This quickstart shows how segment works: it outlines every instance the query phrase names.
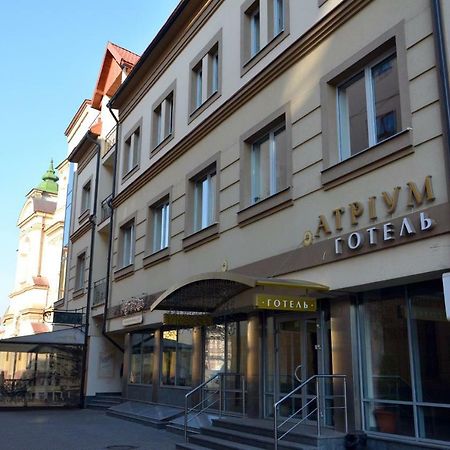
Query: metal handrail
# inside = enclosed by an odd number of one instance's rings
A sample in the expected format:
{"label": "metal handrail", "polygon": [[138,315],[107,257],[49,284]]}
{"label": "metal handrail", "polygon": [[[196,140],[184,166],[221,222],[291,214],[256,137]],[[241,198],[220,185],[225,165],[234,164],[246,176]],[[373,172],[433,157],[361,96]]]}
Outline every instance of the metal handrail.
{"label": "metal handrail", "polygon": [[[278,442],[282,439],[294,429],[308,419],[312,414],[317,413],[317,435],[321,437],[321,427],[320,420],[324,413],[321,409],[320,384],[320,380],[338,378],[343,379],[344,389],[343,395],[331,395],[336,398],[341,397],[344,399],[344,406],[326,407],[325,405],[324,409],[343,409],[345,418],[345,432],[348,432],[347,390],[346,375],[338,374],[318,374],[310,377],[294,389],[279,400],[274,403],[274,450],[278,450]],[[315,381],[316,389],[316,395],[311,398],[305,405],[298,409],[288,417],[280,424],[278,424],[278,409],[282,403],[291,398],[298,392],[311,383],[313,381]],[[294,425],[287,430],[279,437],[279,429],[287,423],[291,421],[307,407],[315,402],[316,404],[315,408],[304,417],[294,423]]]}
{"label": "metal handrail", "polygon": [[[185,395],[184,433],[186,443],[187,442],[188,432],[188,422],[200,415],[204,411],[211,408],[215,404],[219,403],[219,416],[222,416],[226,390],[223,381],[224,377],[229,376],[239,376],[241,379],[242,403],[242,415],[245,415],[245,403],[246,399],[245,395],[245,378],[241,373],[219,372],[212,377],[199,385]],[[193,406],[189,408],[188,403],[191,396],[200,391],[201,393],[201,398],[199,402]],[[219,385],[218,389],[212,390],[207,387],[211,382],[219,378]],[[219,394],[217,399],[211,403],[207,402],[217,394]],[[192,417],[188,417],[190,413],[197,410],[197,412]],[[205,398],[203,394],[205,391],[211,391]],[[240,391],[235,389],[230,392],[238,392]]]}

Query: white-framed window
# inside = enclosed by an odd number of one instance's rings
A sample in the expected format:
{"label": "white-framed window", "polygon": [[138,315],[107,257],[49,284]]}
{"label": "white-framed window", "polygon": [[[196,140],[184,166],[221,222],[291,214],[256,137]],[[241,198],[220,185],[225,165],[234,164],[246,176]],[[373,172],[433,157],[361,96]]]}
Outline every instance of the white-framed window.
{"label": "white-framed window", "polygon": [[194,109],[200,107],[203,102],[203,72],[202,61],[200,61],[200,63],[193,69],[194,87]]}
{"label": "white-framed window", "polygon": [[255,7],[250,10],[248,14],[249,15],[250,29],[250,57],[255,56],[260,50],[260,13],[259,4],[256,4]]}
{"label": "white-framed window", "polygon": [[163,100],[154,107],[153,112],[153,118],[154,122],[153,131],[153,149],[174,134],[174,91],[172,91],[167,94]]}
{"label": "white-framed window", "polygon": [[168,198],[151,208],[153,217],[152,252],[157,252],[163,249],[168,247],[169,243],[170,219],[170,204]]}
{"label": "white-framed window", "polygon": [[85,279],[86,259],[86,253],[84,252],[77,256],[76,270],[75,279],[75,285],[74,290],[79,290],[84,288]]}
{"label": "white-framed window", "polygon": [[214,165],[202,176],[193,180],[194,186],[193,198],[194,202],[193,206],[194,214],[194,219],[193,223],[194,231],[198,231],[207,227],[215,222],[216,218],[216,167]]}
{"label": "white-framed window", "polygon": [[382,56],[356,73],[348,80],[339,86],[337,90],[339,155],[341,162],[368,148],[376,145],[386,139],[398,133],[401,129],[401,112],[400,95],[396,53],[393,49],[391,52]]}
{"label": "white-framed window", "polygon": [[133,264],[134,260],[135,236],[135,228],[134,219],[121,227],[120,232],[120,250],[119,254],[120,262],[120,267],[125,267]]}
{"label": "white-framed window", "polygon": [[284,23],[285,20],[284,15],[284,0],[269,0],[273,3],[271,5],[273,12],[273,38],[279,34],[284,31],[285,24]]}
{"label": "white-framed window", "polygon": [[273,129],[256,141],[251,144],[251,156],[250,160],[251,182],[251,204],[256,203],[263,199],[275,194],[281,189],[285,187],[285,171],[286,169],[284,161],[285,147],[285,139],[286,129],[284,123]]}
{"label": "white-framed window", "polygon": [[81,213],[85,212],[91,208],[91,182],[90,180],[83,186],[82,190],[81,201]]}
{"label": "white-framed window", "polygon": [[219,49],[217,44],[209,53],[209,64],[211,68],[210,83],[208,91],[208,95],[210,96],[219,91]]}
{"label": "white-framed window", "polygon": [[190,114],[196,114],[201,108],[212,96],[220,91],[220,71],[221,61],[220,57],[221,41],[221,30],[205,47],[190,64],[191,69],[190,94]]}
{"label": "white-framed window", "polygon": [[140,147],[140,127],[137,127],[125,140],[124,146],[123,169],[123,175],[127,174],[135,168],[138,164],[139,155]]}

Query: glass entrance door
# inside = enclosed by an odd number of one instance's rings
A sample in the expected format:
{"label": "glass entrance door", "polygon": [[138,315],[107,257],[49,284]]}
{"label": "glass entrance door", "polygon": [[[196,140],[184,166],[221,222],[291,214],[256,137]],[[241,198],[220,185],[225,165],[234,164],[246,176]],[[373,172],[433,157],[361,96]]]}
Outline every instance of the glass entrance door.
{"label": "glass entrance door", "polygon": [[[281,316],[274,318],[268,318],[266,342],[265,387],[265,410],[266,416],[273,416],[273,403],[290,392],[314,374],[321,373],[320,360],[318,353],[321,348],[321,342],[318,315],[303,314],[294,316]],[[288,416],[308,403],[315,394],[315,386],[313,382],[308,389],[304,389],[283,404],[280,410],[281,416]],[[303,412],[305,416],[311,411],[306,407]]]}

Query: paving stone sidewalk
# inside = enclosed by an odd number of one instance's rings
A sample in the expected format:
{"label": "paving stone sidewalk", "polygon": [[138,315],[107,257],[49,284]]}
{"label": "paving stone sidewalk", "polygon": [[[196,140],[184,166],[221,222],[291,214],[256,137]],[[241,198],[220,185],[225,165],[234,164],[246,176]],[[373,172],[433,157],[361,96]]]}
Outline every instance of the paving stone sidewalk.
{"label": "paving stone sidewalk", "polygon": [[38,410],[0,411],[0,450],[175,450],[175,443],[183,441],[183,437],[175,434],[136,423],[123,420],[108,416],[102,411],[86,409],[82,410]]}

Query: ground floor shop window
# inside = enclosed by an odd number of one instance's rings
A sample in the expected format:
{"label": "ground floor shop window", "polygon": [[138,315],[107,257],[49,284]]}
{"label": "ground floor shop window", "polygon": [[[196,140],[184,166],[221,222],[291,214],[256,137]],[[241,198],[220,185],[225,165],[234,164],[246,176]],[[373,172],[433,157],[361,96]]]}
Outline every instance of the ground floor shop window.
{"label": "ground floor shop window", "polygon": [[442,289],[442,284],[438,281],[400,288],[380,290],[366,293],[361,296],[359,312],[363,369],[363,407],[366,430],[412,437],[418,439],[429,439],[439,441],[450,441],[450,353],[448,346],[450,339],[450,323],[446,319]]}
{"label": "ground floor shop window", "polygon": [[[213,391],[218,387],[220,382],[223,382],[222,407],[226,412],[241,412],[243,409],[243,379],[246,375],[247,353],[247,321],[233,321],[206,327],[205,334],[205,346],[204,351],[205,355],[204,376],[205,382],[220,373],[224,374],[221,379],[217,378],[217,383],[211,385]],[[210,400],[217,403],[217,398],[213,395]]]}
{"label": "ground floor shop window", "polygon": [[247,321],[234,321],[221,324],[217,324],[212,326],[206,327],[205,350],[205,360],[204,379],[207,380],[219,372],[224,372],[245,375],[246,370],[247,352]]}
{"label": "ground floor shop window", "polygon": [[152,384],[153,369],[154,340],[154,333],[150,332],[140,332],[131,334],[131,353],[130,368],[129,383],[134,384]]}
{"label": "ground floor shop window", "polygon": [[163,332],[162,353],[162,362],[161,381],[163,385],[176,386],[192,386],[192,363],[193,341],[193,329],[180,329],[178,330],[168,330]]}

